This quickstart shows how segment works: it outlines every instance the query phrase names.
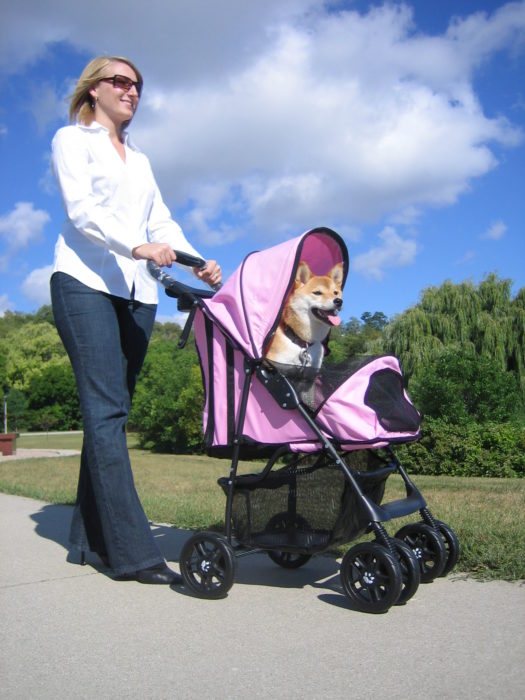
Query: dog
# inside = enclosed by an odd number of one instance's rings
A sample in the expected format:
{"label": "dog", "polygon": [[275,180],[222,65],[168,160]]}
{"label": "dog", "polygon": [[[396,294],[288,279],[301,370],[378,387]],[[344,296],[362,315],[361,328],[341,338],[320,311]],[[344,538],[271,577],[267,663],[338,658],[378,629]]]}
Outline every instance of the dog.
{"label": "dog", "polygon": [[316,370],[320,369],[325,353],[325,342],[331,327],[340,325],[341,320],[338,314],[342,306],[343,265],[339,262],[325,275],[314,275],[305,261],[300,261],[297,270],[293,289],[285,304],[280,321],[275,333],[265,349],[265,357],[273,363],[296,366]]}

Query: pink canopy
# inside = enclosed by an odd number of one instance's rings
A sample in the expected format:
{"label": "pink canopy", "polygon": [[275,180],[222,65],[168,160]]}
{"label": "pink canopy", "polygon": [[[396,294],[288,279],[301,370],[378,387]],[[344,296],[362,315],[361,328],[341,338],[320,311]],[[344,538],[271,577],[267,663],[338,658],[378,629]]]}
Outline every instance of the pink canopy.
{"label": "pink canopy", "polygon": [[292,288],[296,269],[300,260],[306,261],[315,275],[326,275],[336,263],[343,263],[345,280],[348,270],[348,255],[345,243],[338,234],[327,228],[315,228],[300,236],[265,250],[249,254],[241,265],[210,300],[205,302],[208,313],[249,357],[256,359],[262,358],[264,347],[270,334],[276,329],[285,300]]}

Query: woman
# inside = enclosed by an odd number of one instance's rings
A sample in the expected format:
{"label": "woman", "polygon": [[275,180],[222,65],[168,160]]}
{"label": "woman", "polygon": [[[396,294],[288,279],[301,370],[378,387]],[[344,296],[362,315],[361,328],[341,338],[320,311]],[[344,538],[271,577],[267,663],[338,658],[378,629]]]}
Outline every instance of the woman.
{"label": "woman", "polygon": [[[181,577],[169,569],[157,545],[136,492],[127,447],[125,430],[136,381],[144,359],[156,314],[157,284],[147,273],[146,260],[168,267],[176,260],[173,248],[198,256],[164,205],[147,158],[129,140],[125,130],[137,109],[143,85],[141,74],[130,60],[119,57],[97,57],[87,65],[80,77],[70,103],[70,125],[58,130],[52,142],[52,163],[67,216],[57,241],[50,293],[56,325],[75,372],[83,420],[84,435],[76,506],[74,510],[70,536],[72,546],[80,550],[83,563],[86,549],[97,553],[115,576],[152,584],[182,583]],[[221,281],[221,269],[215,261],[208,261],[204,269],[194,269],[194,275],[213,286]]]}

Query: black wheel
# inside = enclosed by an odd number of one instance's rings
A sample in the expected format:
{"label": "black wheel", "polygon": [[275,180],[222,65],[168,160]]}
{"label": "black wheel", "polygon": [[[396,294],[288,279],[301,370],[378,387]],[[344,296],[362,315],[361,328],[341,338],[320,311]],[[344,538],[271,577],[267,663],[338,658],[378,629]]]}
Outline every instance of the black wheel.
{"label": "black wheel", "polygon": [[180,560],[180,570],[186,586],[197,596],[210,599],[216,599],[224,597],[233,585],[236,573],[236,559],[232,548],[224,537],[213,533],[204,532],[196,534],[189,538],[182,548]]}
{"label": "black wheel", "polygon": [[421,578],[419,562],[411,548],[403,541],[392,537],[391,542],[395,549],[402,576],[402,589],[396,605],[401,605],[406,603],[409,599],[413,597],[419,586]]}
{"label": "black wheel", "polygon": [[267,552],[271,560],[283,568],[291,569],[295,569],[299,568],[305,564],[311,559],[311,555],[305,554],[273,550]]}
{"label": "black wheel", "polygon": [[374,613],[384,613],[397,602],[402,590],[402,577],[399,564],[386,548],[374,542],[357,544],[345,554],[341,564],[340,575],[343,589],[352,602],[360,611]]}
{"label": "black wheel", "polygon": [[[306,519],[300,515],[291,515],[284,512],[276,515],[271,518],[265,526],[265,532],[278,534],[283,533],[291,533],[290,539],[293,540],[294,531],[309,531],[310,527]],[[284,568],[291,569],[299,568],[305,564],[311,559],[311,555],[306,553],[277,550],[269,550],[268,555],[275,563]]]}
{"label": "black wheel", "polygon": [[441,575],[447,559],[447,552],[441,536],[431,527],[422,522],[407,525],[399,530],[394,537],[404,541],[411,548],[419,562],[421,582],[427,583],[432,581]]}
{"label": "black wheel", "polygon": [[443,540],[447,553],[447,557],[444,568],[440,575],[443,577],[448,575],[458,561],[459,555],[459,543],[455,533],[448,525],[440,521],[436,521],[436,526]]}

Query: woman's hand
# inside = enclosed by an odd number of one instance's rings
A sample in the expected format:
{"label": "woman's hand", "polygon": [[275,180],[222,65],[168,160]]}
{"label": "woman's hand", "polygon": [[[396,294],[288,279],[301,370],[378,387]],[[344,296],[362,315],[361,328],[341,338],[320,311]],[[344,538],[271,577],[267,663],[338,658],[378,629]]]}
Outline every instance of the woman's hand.
{"label": "woman's hand", "polygon": [[220,267],[215,260],[208,260],[204,268],[195,267],[193,270],[194,274],[205,283],[213,287],[220,284],[222,280],[222,272]]}
{"label": "woman's hand", "polygon": [[133,257],[138,260],[142,259],[147,260],[151,260],[159,266],[162,267],[171,267],[172,263],[176,260],[176,255],[169,245],[165,243],[145,243],[135,247],[132,251]]}

